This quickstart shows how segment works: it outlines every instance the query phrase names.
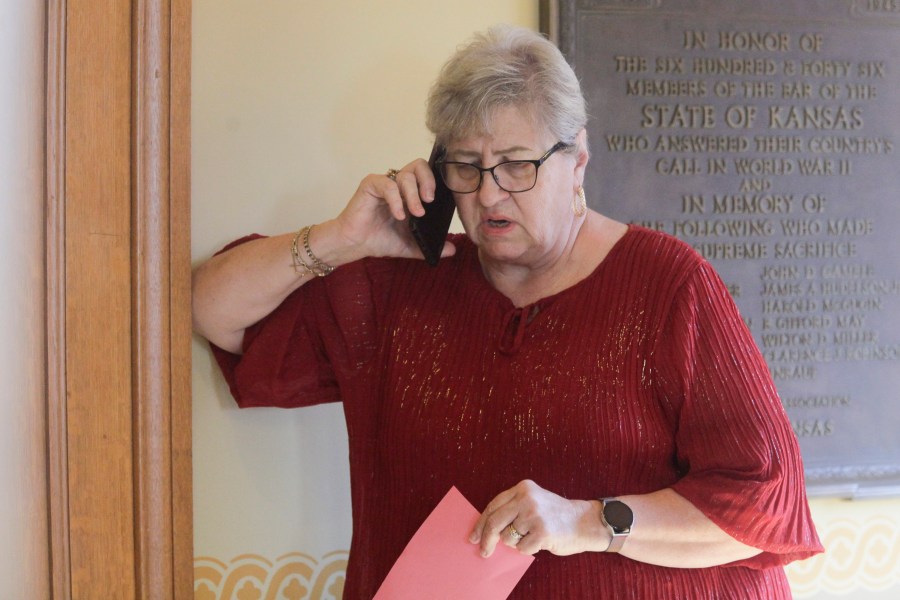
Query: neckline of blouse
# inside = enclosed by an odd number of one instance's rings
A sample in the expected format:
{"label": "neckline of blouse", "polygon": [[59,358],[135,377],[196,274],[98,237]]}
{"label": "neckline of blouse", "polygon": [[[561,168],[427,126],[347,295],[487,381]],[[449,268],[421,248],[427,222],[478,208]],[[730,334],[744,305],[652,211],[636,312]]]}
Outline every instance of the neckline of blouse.
{"label": "neckline of blouse", "polygon": [[477,257],[477,247],[464,235],[464,251],[472,267],[476,272],[474,276],[485,299],[493,302],[503,313],[498,349],[503,355],[511,356],[516,354],[524,342],[527,328],[552,305],[558,300],[577,291],[599,276],[616,257],[636,229],[630,223],[625,233],[615,242],[606,255],[588,275],[566,288],[521,307],[515,306],[511,300],[492,285],[482,271],[480,262]]}
{"label": "neckline of blouse", "polygon": [[[615,242],[606,255],[590,273],[580,280],[557,292],[541,298],[524,306],[518,307],[506,296],[493,286],[484,274],[477,256],[477,248],[466,235],[462,236],[463,251],[470,256],[471,268],[478,272],[475,276],[480,288],[487,298],[494,300],[504,311],[521,309],[522,313],[528,313],[538,306],[538,310],[542,310],[562,297],[574,292],[598,276],[609,264],[615,260],[616,256],[632,237],[636,230],[634,224],[628,224],[626,232]],[[532,315],[529,322],[535,317]],[[456,242],[459,248],[460,243]]]}

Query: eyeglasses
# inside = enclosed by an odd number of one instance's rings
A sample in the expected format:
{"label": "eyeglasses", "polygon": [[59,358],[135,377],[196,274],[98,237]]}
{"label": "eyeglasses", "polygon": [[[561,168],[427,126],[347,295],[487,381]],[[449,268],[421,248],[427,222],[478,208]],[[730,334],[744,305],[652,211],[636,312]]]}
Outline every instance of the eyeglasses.
{"label": "eyeglasses", "polygon": [[489,168],[482,168],[471,163],[451,161],[439,161],[438,164],[442,178],[449,189],[454,192],[463,194],[475,192],[480,188],[484,173],[489,172],[496,183],[502,190],[512,193],[528,191],[536,185],[538,169],[552,154],[561,149],[567,148],[572,145],[559,141],[538,160],[521,160],[505,161]]}

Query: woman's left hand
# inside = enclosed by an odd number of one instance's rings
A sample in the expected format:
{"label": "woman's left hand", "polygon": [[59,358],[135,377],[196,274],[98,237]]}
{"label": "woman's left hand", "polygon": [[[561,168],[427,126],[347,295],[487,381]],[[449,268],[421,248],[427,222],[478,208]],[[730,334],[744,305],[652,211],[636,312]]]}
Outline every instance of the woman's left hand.
{"label": "woman's left hand", "polygon": [[498,494],[489,504],[476,523],[469,537],[470,542],[479,544],[482,556],[488,557],[493,553],[498,542],[517,548],[521,553],[533,555],[542,549],[557,555],[569,555],[586,551],[603,551],[608,547],[610,536],[602,522],[600,515],[600,505],[599,501],[569,500],[542,488],[531,480],[525,480],[513,487]]}

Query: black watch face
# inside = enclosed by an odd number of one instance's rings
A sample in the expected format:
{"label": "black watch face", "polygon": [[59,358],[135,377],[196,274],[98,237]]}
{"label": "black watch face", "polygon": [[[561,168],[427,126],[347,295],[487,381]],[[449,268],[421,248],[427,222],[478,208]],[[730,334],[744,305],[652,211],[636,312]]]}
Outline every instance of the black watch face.
{"label": "black watch face", "polygon": [[623,533],[628,531],[633,523],[633,513],[627,505],[620,501],[613,500],[605,503],[604,510],[604,517],[608,524],[618,533]]}

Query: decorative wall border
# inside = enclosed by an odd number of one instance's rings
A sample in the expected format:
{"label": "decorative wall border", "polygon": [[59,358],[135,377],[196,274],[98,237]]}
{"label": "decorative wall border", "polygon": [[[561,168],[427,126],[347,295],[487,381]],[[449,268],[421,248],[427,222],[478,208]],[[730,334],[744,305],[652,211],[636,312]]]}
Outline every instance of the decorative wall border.
{"label": "decorative wall border", "polygon": [[885,590],[900,586],[900,523],[886,516],[875,516],[864,520],[844,518],[836,519],[818,526],[821,539],[826,548],[825,553],[802,562],[790,564],[786,570],[795,598],[811,597],[817,593],[843,594],[857,590]]}
{"label": "decorative wall border", "polygon": [[318,560],[304,553],[292,552],[271,560],[256,554],[244,554],[236,557],[227,563],[212,557],[201,556],[194,559],[194,600],[341,600],[343,593],[348,551],[334,551],[323,556]]}
{"label": "decorative wall border", "polygon": [[[795,598],[811,597],[819,593],[842,594],[860,590],[879,591],[900,587],[900,524],[885,515],[864,519],[835,519],[819,529],[827,553],[790,565],[785,569]],[[194,600],[338,600],[342,597],[348,556],[348,551],[333,551],[317,559],[305,553],[291,552],[271,560],[258,554],[242,554],[226,562],[210,556],[194,557]]]}

